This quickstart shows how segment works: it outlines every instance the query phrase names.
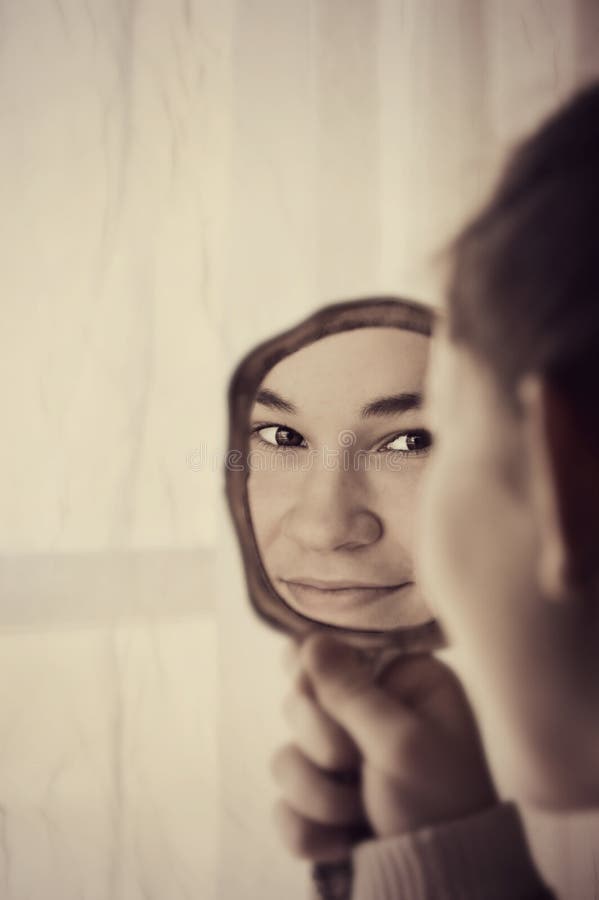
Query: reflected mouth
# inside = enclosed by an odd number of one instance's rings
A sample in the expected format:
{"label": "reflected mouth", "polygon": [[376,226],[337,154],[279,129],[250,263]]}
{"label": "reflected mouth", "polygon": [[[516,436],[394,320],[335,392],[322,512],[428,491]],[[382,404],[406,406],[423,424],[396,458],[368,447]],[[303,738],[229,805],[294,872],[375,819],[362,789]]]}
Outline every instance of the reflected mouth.
{"label": "reflected mouth", "polygon": [[344,580],[318,580],[301,577],[294,577],[286,579],[279,579],[289,585],[298,585],[303,587],[312,588],[326,592],[333,591],[341,591],[358,589],[377,590],[395,590],[405,585],[405,583],[387,585],[387,584],[364,583],[360,582]]}
{"label": "reflected mouth", "polygon": [[299,606],[311,611],[326,612],[327,608],[336,611],[347,610],[380,600],[393,593],[412,584],[411,581],[396,584],[386,585],[348,581],[326,581],[309,579],[303,578],[278,579],[286,588]]}

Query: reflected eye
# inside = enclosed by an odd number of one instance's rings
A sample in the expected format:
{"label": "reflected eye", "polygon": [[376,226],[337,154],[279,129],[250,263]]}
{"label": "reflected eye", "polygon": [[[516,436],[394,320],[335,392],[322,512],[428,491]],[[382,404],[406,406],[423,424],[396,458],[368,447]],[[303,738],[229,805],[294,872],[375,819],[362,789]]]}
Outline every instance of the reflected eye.
{"label": "reflected eye", "polygon": [[264,443],[277,447],[306,447],[307,445],[303,436],[298,432],[288,427],[279,425],[274,425],[270,426],[257,427],[254,431]]}
{"label": "reflected eye", "polygon": [[412,455],[426,453],[430,448],[432,444],[432,436],[429,431],[423,429],[419,429],[397,435],[380,449],[384,451],[394,451]]}

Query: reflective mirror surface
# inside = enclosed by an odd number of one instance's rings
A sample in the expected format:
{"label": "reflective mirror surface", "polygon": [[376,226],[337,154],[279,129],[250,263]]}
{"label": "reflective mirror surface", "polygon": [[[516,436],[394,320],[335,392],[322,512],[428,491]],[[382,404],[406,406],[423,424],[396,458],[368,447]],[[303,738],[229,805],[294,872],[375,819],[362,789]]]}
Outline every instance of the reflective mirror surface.
{"label": "reflective mirror surface", "polygon": [[228,471],[229,497],[240,536],[252,600],[261,613],[288,631],[304,631],[316,625],[397,642],[426,646],[439,644],[439,631],[415,581],[413,559],[420,481],[431,443],[422,402],[432,317],[425,308],[390,298],[329,306],[306,322],[256,349],[240,366],[231,386],[231,453],[240,452],[240,472]]}

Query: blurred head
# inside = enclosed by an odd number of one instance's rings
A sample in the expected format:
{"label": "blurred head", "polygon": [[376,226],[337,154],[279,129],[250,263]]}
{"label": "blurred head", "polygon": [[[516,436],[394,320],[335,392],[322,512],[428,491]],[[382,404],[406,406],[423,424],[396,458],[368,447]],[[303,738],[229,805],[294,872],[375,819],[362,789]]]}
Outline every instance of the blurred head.
{"label": "blurred head", "polygon": [[421,475],[430,443],[421,405],[430,339],[427,335],[392,327],[363,327],[326,336],[285,357],[270,370],[260,386],[251,414],[251,452],[248,492],[253,527],[262,562],[277,593],[295,610],[310,618],[347,628],[383,630],[426,623],[432,618],[413,579],[415,516]]}
{"label": "blurred head", "polygon": [[454,243],[446,327],[436,340],[430,380],[430,412],[436,443],[428,468],[422,508],[421,578],[451,640],[460,647],[473,701],[484,723],[511,753],[512,772],[525,799],[550,807],[594,806],[599,800],[599,301],[599,85],[574,98],[516,150],[492,198]]}

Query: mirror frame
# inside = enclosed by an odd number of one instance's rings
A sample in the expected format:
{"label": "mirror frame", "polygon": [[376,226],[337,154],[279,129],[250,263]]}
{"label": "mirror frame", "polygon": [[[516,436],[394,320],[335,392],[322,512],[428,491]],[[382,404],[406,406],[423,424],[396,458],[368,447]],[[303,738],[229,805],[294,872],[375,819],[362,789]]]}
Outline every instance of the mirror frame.
{"label": "mirror frame", "polygon": [[225,470],[226,496],[241,550],[249,598],[258,616],[272,627],[300,638],[316,630],[329,632],[356,646],[375,649],[391,648],[401,652],[428,652],[443,647],[446,643],[439,625],[435,619],[420,625],[383,631],[351,629],[316,621],[292,609],[275,590],[267,575],[259,553],[251,520],[247,486],[248,476],[249,422],[256,393],[265,376],[279,361],[322,338],[338,333],[368,327],[390,327],[431,336],[435,319],[435,311],[416,302],[393,296],[381,296],[354,299],[326,306],[288,330],[260,344],[241,361],[231,378],[228,395],[229,413],[229,441]]}

